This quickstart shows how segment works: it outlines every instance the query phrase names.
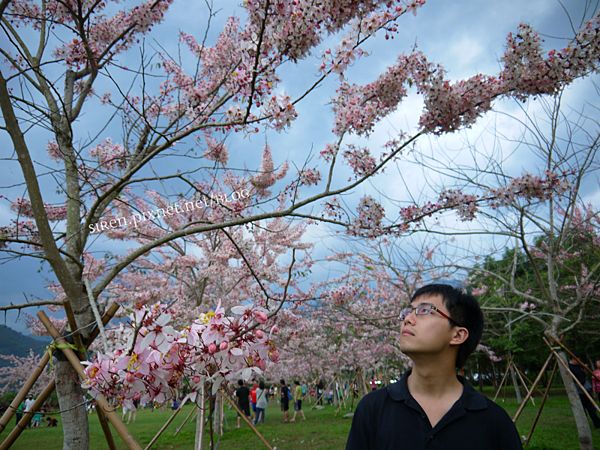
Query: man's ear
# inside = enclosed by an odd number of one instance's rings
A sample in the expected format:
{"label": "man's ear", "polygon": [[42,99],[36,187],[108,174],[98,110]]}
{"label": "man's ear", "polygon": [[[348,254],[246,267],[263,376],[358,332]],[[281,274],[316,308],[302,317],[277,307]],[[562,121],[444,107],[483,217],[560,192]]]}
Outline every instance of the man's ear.
{"label": "man's ear", "polygon": [[457,327],[453,329],[453,334],[452,338],[450,342],[450,345],[460,345],[466,341],[469,335],[469,331],[466,328],[462,327]]}

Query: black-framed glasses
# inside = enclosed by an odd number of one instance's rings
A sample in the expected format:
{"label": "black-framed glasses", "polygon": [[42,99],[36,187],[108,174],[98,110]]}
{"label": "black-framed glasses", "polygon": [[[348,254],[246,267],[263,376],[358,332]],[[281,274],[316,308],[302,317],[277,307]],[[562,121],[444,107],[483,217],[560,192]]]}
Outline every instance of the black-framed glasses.
{"label": "black-framed glasses", "polygon": [[399,318],[402,322],[414,309],[416,315],[429,315],[434,311],[438,313],[443,317],[447,319],[455,325],[461,327],[462,327],[449,316],[445,313],[439,310],[435,305],[428,303],[422,303],[414,307],[410,306],[401,310]]}

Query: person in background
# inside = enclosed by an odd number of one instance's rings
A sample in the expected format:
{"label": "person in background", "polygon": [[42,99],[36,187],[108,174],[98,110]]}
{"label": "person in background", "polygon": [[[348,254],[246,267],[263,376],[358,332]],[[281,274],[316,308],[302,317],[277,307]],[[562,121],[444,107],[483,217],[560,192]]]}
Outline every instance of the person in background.
{"label": "person in background", "polygon": [[257,400],[256,407],[257,412],[254,422],[255,426],[260,419],[260,424],[264,424],[265,412],[268,405],[267,401],[268,391],[265,387],[264,381],[260,381],[257,389],[256,390],[256,396]]}
{"label": "person in background", "polygon": [[177,400],[178,399],[173,399],[173,400],[172,404],[171,409],[174,411],[178,409],[179,409],[179,404]]}
{"label": "person in background", "polygon": [[253,386],[250,392],[251,392],[252,413],[254,416],[253,422],[254,420],[255,422],[258,416],[256,408],[257,399],[256,396],[256,391],[258,388],[258,381],[255,379],[253,379]]}
{"label": "person in background", "polygon": [[33,416],[33,418],[31,424],[32,428],[39,428],[41,425],[41,418],[42,416],[41,411],[37,410]]}
{"label": "person in background", "polygon": [[25,401],[22,401],[16,411],[16,424],[18,424],[22,418],[23,414],[25,410]]}
{"label": "person in background", "polygon": [[[251,417],[250,410],[250,396],[251,398],[249,387],[245,386],[244,382],[241,378],[238,382],[238,387],[234,394],[237,398],[238,406],[241,411],[248,417]],[[241,416],[238,412],[238,419],[237,428],[240,428],[241,422]]]}
{"label": "person in background", "polygon": [[302,416],[302,421],[306,420],[306,418],[302,409],[302,397],[303,399],[302,388],[297,380],[296,382],[295,380],[294,400],[295,404],[295,410],[293,418],[292,417],[291,422],[294,422],[296,418],[298,412],[300,412]]}
{"label": "person in background", "polygon": [[289,400],[288,395],[289,389],[286,385],[284,379],[281,379],[280,381],[281,389],[280,387],[281,395],[281,403],[282,409],[284,413],[284,421],[281,423],[289,423]]}
{"label": "person in background", "polygon": [[593,381],[592,379],[593,390],[596,400],[600,399],[600,356],[599,356],[595,358],[594,363],[595,367]]}
{"label": "person in background", "polygon": [[[591,391],[592,386],[587,379],[585,368],[581,365],[577,359],[581,360],[581,356],[576,354],[577,358],[573,357],[569,360],[569,369],[583,387]],[[600,418],[598,415],[594,405],[580,387],[576,383],[576,388],[580,398],[583,408],[586,410],[592,421],[595,429],[600,429]]]}
{"label": "person in background", "polygon": [[[29,412],[31,411],[33,413],[32,409],[33,405],[35,402],[34,398],[32,394],[29,394],[28,398],[25,401],[25,412]],[[28,428],[31,428],[32,424],[32,421],[30,421],[28,425]]]}
{"label": "person in background", "polygon": [[375,391],[377,389],[377,385],[374,378],[372,378],[371,381],[371,385],[372,391]]}

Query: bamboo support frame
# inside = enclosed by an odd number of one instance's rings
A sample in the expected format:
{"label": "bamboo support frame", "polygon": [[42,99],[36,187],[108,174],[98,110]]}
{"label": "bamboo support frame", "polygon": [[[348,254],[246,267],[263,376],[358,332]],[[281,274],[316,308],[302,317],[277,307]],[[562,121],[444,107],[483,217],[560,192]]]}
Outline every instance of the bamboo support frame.
{"label": "bamboo support frame", "polygon": [[182,409],[184,405],[189,398],[188,394],[184,399],[179,407],[172,415],[163,426],[155,436],[146,447],[144,450],[149,450],[151,446],[155,443],[164,431],[179,413]]}
{"label": "bamboo support frame", "polygon": [[[519,369],[515,366],[515,368],[522,378],[523,378],[530,384],[532,384],[532,381]],[[539,390],[540,389],[536,387],[536,389],[540,395],[544,396],[544,393]],[[524,381],[523,384],[525,384]]]}
{"label": "bamboo support frame", "polygon": [[22,418],[0,446],[0,450],[5,450],[9,449],[30,422],[33,416],[34,411],[39,410],[43,404],[52,393],[55,387],[55,382],[53,379],[35,401],[31,408],[31,411],[25,412]]}
{"label": "bamboo support frame", "polygon": [[[527,392],[528,393],[529,392],[529,388],[528,388],[526,383],[522,376],[520,371],[517,367],[516,364],[513,363],[512,365],[518,376],[523,386]],[[536,406],[532,395],[531,397],[530,395],[529,400],[532,402],[533,406]],[[534,389],[532,386],[532,390]]]}
{"label": "bamboo support frame", "polygon": [[560,363],[566,370],[571,376],[575,382],[580,388],[594,406],[598,412],[600,412],[600,408],[593,399],[590,395],[584,388],[579,381],[571,371],[556,351],[547,340],[543,338],[546,343],[550,348]]}
{"label": "bamboo support frame", "polygon": [[334,376],[333,380],[331,381],[330,382],[322,393],[317,399],[315,405],[312,406],[310,411],[312,411],[317,405],[319,400],[321,399],[333,382],[337,377],[337,376],[338,375]]}
{"label": "bamboo support frame", "polygon": [[177,436],[177,435],[181,430],[186,423],[190,418],[194,412],[197,412],[197,408],[192,408],[192,409],[188,415],[184,420],[182,424],[177,429],[173,437]]}
{"label": "bamboo support frame", "polygon": [[63,306],[65,310],[68,322],[73,338],[77,351],[80,360],[84,360],[86,359],[84,347],[81,337],[71,305],[67,298],[63,302]]}
{"label": "bamboo support frame", "polygon": [[266,446],[269,450],[273,450],[273,449],[263,436],[259,432],[250,420],[245,414],[245,413],[241,411],[235,401],[230,398],[224,390],[221,387],[219,390],[224,398],[231,404],[238,413],[242,419],[246,421],[247,423],[253,430]]}
{"label": "bamboo support frame", "polygon": [[504,384],[505,379],[507,378],[511,363],[512,363],[512,357],[511,357],[507,365],[507,367],[504,375],[497,391],[493,400],[495,402]]}
{"label": "bamboo support frame", "polygon": [[515,415],[513,419],[513,423],[515,424],[526,405],[529,398],[533,393],[534,389],[537,385],[541,379],[546,370],[549,363],[554,355],[551,352],[535,380],[532,387],[528,392],[526,396]]}
{"label": "bamboo support frame", "polygon": [[99,421],[107,442],[109,450],[117,450],[117,448],[108,423],[108,419],[102,408],[97,408],[98,416]]}
{"label": "bamboo support frame", "polygon": [[526,446],[530,443],[531,439],[533,433],[540,416],[541,416],[542,411],[549,394],[553,380],[555,376],[558,365],[558,363],[555,359],[555,364],[554,364],[552,372],[538,411],[535,418],[530,431],[527,437],[524,445]]}
{"label": "bamboo support frame", "polygon": [[[357,375],[357,373],[356,372],[355,376],[352,381],[348,386],[348,390],[346,392],[344,396],[344,401],[343,399],[344,405],[345,410],[347,407],[345,400],[350,393],[352,389],[352,385],[353,385]],[[340,402],[340,405],[336,411],[335,416],[334,414],[334,418],[339,412],[340,411],[342,402]]]}
{"label": "bamboo support frame", "polygon": [[550,335],[551,338],[560,345],[562,349],[566,352],[580,364],[592,377],[598,379],[600,382],[600,380],[588,366],[586,365],[576,356],[567,348],[564,345],[564,344],[559,341],[553,336]]}
{"label": "bamboo support frame", "polygon": [[[31,388],[39,377],[43,369],[50,360],[50,352],[45,352],[33,373],[30,376],[0,420],[0,434],[4,430],[6,426],[11,419],[20,404],[27,395]],[[118,303],[113,303],[102,318],[102,322],[105,326],[113,317],[119,308]],[[95,328],[92,332],[89,339],[88,346],[94,341],[98,334],[98,328]],[[46,389],[48,389],[51,384],[53,390],[55,385],[54,379],[47,385]]]}
{"label": "bamboo support frame", "polygon": [[17,395],[13,400],[8,408],[0,419],[0,433],[3,431],[10,420],[15,413],[17,409],[37,380],[50,360],[50,353],[45,352],[38,364],[25,383]]}
{"label": "bamboo support frame", "polygon": [[[96,399],[98,406],[104,408],[104,413],[124,442],[130,450],[142,450],[141,446],[138,444],[125,425],[121,421],[116,413],[112,410],[110,405],[104,396],[100,395]],[[68,343],[61,337],[56,329],[44,312],[40,311],[37,315],[58,345],[64,345]],[[73,351],[69,348],[65,348],[61,350],[82,379],[87,378],[84,369],[80,361]]]}

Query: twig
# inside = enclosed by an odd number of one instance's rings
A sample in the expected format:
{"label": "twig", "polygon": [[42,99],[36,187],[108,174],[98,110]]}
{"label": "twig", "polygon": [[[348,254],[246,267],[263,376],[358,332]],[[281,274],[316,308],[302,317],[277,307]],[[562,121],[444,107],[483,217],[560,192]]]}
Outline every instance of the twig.
{"label": "twig", "polygon": [[104,326],[97,306],[95,301],[93,297],[92,289],[90,283],[88,279],[83,279],[84,283],[87,289],[89,302],[92,309],[98,326],[104,349],[105,353],[109,352],[108,342]]}

